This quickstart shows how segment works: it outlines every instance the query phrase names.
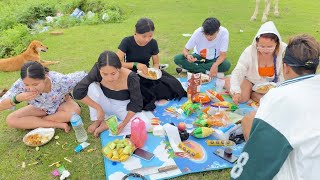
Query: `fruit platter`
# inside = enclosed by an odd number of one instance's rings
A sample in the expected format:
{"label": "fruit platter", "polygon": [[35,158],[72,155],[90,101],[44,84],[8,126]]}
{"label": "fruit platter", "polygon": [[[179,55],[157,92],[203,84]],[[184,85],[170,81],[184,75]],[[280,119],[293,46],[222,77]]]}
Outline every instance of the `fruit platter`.
{"label": "fruit platter", "polygon": [[108,144],[103,147],[102,152],[106,158],[112,161],[121,162],[123,162],[129,159],[129,158],[132,154],[134,152],[135,148],[134,144],[127,138],[123,139],[117,139],[108,143]]}

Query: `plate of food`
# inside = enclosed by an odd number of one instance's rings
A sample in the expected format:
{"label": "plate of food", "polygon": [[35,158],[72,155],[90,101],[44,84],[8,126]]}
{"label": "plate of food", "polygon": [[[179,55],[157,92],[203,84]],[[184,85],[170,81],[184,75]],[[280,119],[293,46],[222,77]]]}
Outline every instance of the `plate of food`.
{"label": "plate of food", "polygon": [[252,90],[258,93],[265,94],[271,89],[275,87],[276,87],[276,83],[272,82],[266,82],[268,83],[256,84],[252,87]]}
{"label": "plate of food", "polygon": [[23,141],[26,145],[34,147],[41,146],[49,142],[53,137],[55,133],[55,129],[53,128],[38,128],[36,129],[35,129],[26,134],[23,138]]}
{"label": "plate of food", "polygon": [[211,81],[211,77],[209,75],[205,74],[201,74],[201,84],[206,84],[210,82]]}
{"label": "plate of food", "polygon": [[161,78],[162,77],[162,73],[160,69],[152,68],[148,68],[148,74],[144,74],[143,72],[139,70],[137,71],[139,75],[147,79],[153,80],[157,80]]}

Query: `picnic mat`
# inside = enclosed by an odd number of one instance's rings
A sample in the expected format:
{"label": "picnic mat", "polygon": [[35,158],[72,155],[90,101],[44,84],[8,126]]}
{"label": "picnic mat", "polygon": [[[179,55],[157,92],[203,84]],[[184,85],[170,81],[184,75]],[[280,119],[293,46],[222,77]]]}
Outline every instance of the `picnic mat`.
{"label": "picnic mat", "polygon": [[[148,133],[148,138],[143,148],[143,149],[153,153],[155,156],[152,160],[147,161],[135,156],[131,156],[126,162],[112,162],[104,157],[106,175],[106,179],[115,180],[119,180],[131,171],[131,170],[143,167],[156,166],[158,167],[170,165],[177,165],[178,169],[173,170],[166,172],[144,176],[148,179],[162,179],[172,177],[180,176],[185,174],[229,168],[233,167],[233,164],[228,162],[217,156],[213,152],[217,149],[222,147],[220,146],[209,146],[205,143],[207,139],[214,139],[213,136],[201,139],[195,138],[190,135],[188,140],[183,143],[200,153],[201,158],[193,159],[183,152],[174,152],[171,147],[168,138],[166,137],[153,136],[153,133]],[[157,108],[152,112],[154,116],[159,118],[162,126],[167,123],[173,123],[177,126],[180,121],[193,121],[196,117],[196,113],[188,117],[182,116],[177,116],[164,110],[169,107],[178,107],[188,100],[184,98],[179,101],[175,100],[169,101],[162,100],[157,102]],[[108,142],[124,137],[118,136],[110,136],[108,131],[104,131],[100,136],[101,142],[103,148]],[[230,147],[233,149],[233,154],[238,157],[244,146],[244,143]],[[239,104],[239,111],[245,114],[254,109],[246,104]],[[201,92],[204,92],[208,89],[215,89],[214,80],[209,83],[201,86]],[[180,81],[185,88],[187,85],[187,80],[184,78],[179,78]],[[223,95],[224,99],[231,102],[231,97],[227,95]]]}

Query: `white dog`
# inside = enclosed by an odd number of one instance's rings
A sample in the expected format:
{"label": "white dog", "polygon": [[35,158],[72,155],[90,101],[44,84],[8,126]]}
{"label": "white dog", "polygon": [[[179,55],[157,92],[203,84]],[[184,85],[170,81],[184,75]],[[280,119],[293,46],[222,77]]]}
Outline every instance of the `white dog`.
{"label": "white dog", "polygon": [[[265,6],[262,19],[261,21],[264,22],[268,21],[267,20],[268,15],[270,8],[271,0],[265,0]],[[256,3],[255,10],[251,18],[251,21],[255,21],[258,13],[259,6],[260,0],[256,0]],[[275,5],[274,10],[274,14],[277,18],[279,16],[278,5],[278,1],[280,0],[274,0]]]}

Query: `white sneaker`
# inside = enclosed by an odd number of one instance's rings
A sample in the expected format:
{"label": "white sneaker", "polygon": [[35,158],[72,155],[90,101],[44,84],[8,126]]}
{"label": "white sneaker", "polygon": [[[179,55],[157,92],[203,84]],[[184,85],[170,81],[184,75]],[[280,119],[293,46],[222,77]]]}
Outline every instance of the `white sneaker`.
{"label": "white sneaker", "polygon": [[160,64],[160,68],[159,66],[160,70],[164,70],[168,68],[169,66],[169,64]]}
{"label": "white sneaker", "polygon": [[182,72],[186,72],[185,73],[189,71],[187,69],[183,69],[182,67]]}

